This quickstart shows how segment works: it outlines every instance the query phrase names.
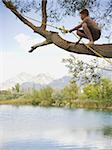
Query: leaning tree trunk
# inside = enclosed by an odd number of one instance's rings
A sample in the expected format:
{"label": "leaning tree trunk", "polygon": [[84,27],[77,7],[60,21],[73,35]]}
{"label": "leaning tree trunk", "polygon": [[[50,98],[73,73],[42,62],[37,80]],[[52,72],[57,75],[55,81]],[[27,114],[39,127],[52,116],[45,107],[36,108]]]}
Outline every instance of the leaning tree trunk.
{"label": "leaning tree trunk", "polygon": [[[47,0],[42,0],[42,23],[40,27],[35,26],[35,25],[24,17],[17,9],[13,4],[11,1],[3,0],[2,1],[8,9],[10,9],[12,13],[14,13],[21,21],[32,29],[35,33],[39,34],[45,38],[46,40],[41,43],[35,44],[31,49],[29,52],[31,52],[35,50],[37,48],[45,45],[54,44],[59,47],[67,51],[76,53],[81,54],[83,54],[96,56],[98,55],[93,52],[83,44],[78,44],[76,45],[75,43],[64,40],[57,32],[54,32],[46,30],[47,16],[46,6],[47,4]],[[103,45],[98,44],[100,45],[94,45],[91,47],[101,55],[104,57],[111,58],[112,58],[112,44],[101,44]]]}

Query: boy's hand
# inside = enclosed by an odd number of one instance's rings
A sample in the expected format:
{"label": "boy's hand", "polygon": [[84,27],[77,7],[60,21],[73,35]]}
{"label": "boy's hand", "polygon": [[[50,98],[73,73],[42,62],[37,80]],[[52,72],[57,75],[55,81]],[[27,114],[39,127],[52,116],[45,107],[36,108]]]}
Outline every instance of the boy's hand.
{"label": "boy's hand", "polygon": [[74,30],[71,30],[73,29],[69,30],[69,34],[70,33]]}
{"label": "boy's hand", "polygon": [[73,31],[78,30],[78,28],[76,27],[68,31],[71,33]]}

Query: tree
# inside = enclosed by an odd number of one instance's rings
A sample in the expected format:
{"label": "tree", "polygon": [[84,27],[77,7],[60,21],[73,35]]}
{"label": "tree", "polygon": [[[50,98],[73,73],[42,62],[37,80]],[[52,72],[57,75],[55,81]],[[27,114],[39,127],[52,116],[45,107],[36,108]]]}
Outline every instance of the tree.
{"label": "tree", "polygon": [[63,63],[64,62],[66,67],[69,69],[69,72],[72,76],[72,80],[77,82],[82,85],[89,83],[97,83],[99,80],[101,76],[100,71],[100,67],[99,69],[97,61],[98,60],[94,59],[90,62],[88,63],[90,64],[83,62],[85,61],[79,60],[73,55],[70,55],[70,58],[66,59],[63,59]]}
{"label": "tree", "polygon": [[64,87],[63,92],[63,94],[66,100],[70,101],[75,100],[78,98],[79,90],[78,86],[77,86],[76,82],[72,81],[68,84],[68,85]]}
{"label": "tree", "polygon": [[12,91],[15,92],[19,93],[20,91],[20,84],[18,82],[13,88],[12,86]]}
{"label": "tree", "polygon": [[101,79],[99,83],[95,84],[90,84],[85,87],[84,87],[83,91],[84,89],[84,93],[89,99],[100,100],[110,100],[111,102],[112,98],[112,81],[108,79]]}
{"label": "tree", "polygon": [[112,81],[108,79],[102,78],[97,86],[98,86],[99,99],[107,99],[112,100]]}
{"label": "tree", "polygon": [[64,104],[65,96],[63,90],[63,89],[58,90],[60,89],[55,89],[52,95],[53,101],[54,101],[54,105],[58,106],[62,106]]}
{"label": "tree", "polygon": [[38,105],[41,101],[39,95],[39,91],[34,89],[31,94],[32,95],[30,95],[27,97],[32,99],[32,104],[34,105]]}
{"label": "tree", "polygon": [[[52,21],[56,20],[57,21],[61,20],[62,17],[66,15],[74,15],[76,11],[81,9],[85,7],[89,8],[92,12],[93,8],[92,10],[93,6],[95,11],[95,7],[98,11],[96,12],[100,13],[98,8],[102,7],[101,6],[101,2],[96,0],[95,1],[93,0],[69,0],[71,1],[63,0],[55,0],[57,1],[49,0],[34,0],[28,1],[22,0],[24,1],[16,0],[2,0],[2,1],[8,9],[9,9],[25,24],[29,27],[36,33],[44,37],[45,39],[46,40],[41,43],[39,43],[33,46],[30,52],[31,52],[38,47],[45,46],[45,45],[54,44],[59,47],[67,51],[76,53],[81,54],[93,55],[96,56],[96,54],[88,49],[85,45],[81,44],[75,45],[75,43],[70,42],[63,39],[58,33],[58,32],[49,31],[47,28],[47,21]],[[41,9],[41,13],[42,19],[41,26],[37,26],[27,19],[25,18],[23,14],[30,11],[33,10],[35,10],[35,12],[40,12]],[[112,19],[112,0],[109,0],[105,1],[105,10],[101,11],[101,18],[105,19],[106,20],[105,24],[109,24],[110,26]],[[101,45],[94,45],[93,48],[103,56],[105,57],[112,58],[112,44],[103,44]]]}
{"label": "tree", "polygon": [[45,87],[39,90],[39,95],[40,105],[44,106],[48,106],[52,105],[53,101],[52,95],[53,91],[54,90],[50,87],[48,86],[46,87]]}
{"label": "tree", "polygon": [[94,85],[92,84],[88,84],[85,88],[84,86],[83,92],[84,90],[84,93],[88,99],[92,99],[96,100],[99,99],[99,94],[97,90],[99,89]]}
{"label": "tree", "polygon": [[20,91],[20,86],[18,82],[15,86],[15,89],[18,94]]}

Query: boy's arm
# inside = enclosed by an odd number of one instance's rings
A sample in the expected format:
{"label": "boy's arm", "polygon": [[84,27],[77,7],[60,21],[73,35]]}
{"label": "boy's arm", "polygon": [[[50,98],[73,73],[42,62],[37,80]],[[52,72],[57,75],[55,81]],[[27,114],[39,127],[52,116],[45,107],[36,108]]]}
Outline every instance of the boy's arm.
{"label": "boy's arm", "polygon": [[68,31],[71,32],[77,30],[82,27],[82,23],[72,29]]}

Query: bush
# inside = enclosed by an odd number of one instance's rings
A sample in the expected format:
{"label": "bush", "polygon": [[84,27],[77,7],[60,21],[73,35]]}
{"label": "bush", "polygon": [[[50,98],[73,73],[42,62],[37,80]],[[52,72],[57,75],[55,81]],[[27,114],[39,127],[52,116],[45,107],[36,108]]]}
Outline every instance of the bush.
{"label": "bush", "polygon": [[54,105],[59,106],[61,106],[63,103],[65,99],[65,98],[64,94],[62,90],[55,90],[52,95],[52,98],[54,102]]}
{"label": "bush", "polygon": [[79,93],[79,89],[76,83],[77,82],[71,81],[68,85],[64,87],[63,91],[64,99],[69,100],[74,100],[78,99]]}
{"label": "bush", "polygon": [[10,91],[2,90],[4,91],[0,91],[0,100],[7,100],[16,99],[24,95],[22,94],[24,93],[15,93],[17,92],[13,93]]}
{"label": "bush", "polygon": [[34,90],[31,97],[32,97],[32,104],[35,105],[43,105],[48,106],[46,105],[51,105],[53,102],[52,96],[53,90],[51,87],[47,87],[43,88],[38,91]]}
{"label": "bush", "polygon": [[108,79],[102,79],[98,82],[100,83],[94,84],[90,84],[88,85],[83,89],[84,93],[87,97],[87,98],[91,99],[102,100],[106,100],[104,101],[108,100],[112,100],[112,81]]}

